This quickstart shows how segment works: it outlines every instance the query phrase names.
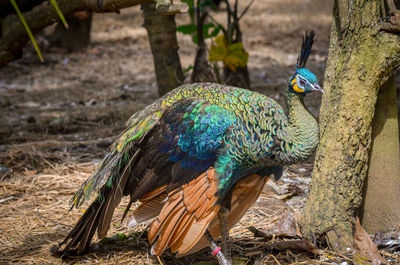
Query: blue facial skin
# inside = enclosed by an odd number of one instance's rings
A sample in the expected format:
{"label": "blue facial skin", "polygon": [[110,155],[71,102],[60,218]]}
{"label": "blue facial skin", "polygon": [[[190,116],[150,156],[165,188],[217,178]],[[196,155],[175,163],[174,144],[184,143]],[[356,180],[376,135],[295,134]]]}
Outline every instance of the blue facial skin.
{"label": "blue facial skin", "polygon": [[296,93],[307,93],[313,90],[319,90],[322,92],[320,87],[318,84],[316,76],[306,68],[300,68],[302,69],[297,69],[295,74],[290,81]]}

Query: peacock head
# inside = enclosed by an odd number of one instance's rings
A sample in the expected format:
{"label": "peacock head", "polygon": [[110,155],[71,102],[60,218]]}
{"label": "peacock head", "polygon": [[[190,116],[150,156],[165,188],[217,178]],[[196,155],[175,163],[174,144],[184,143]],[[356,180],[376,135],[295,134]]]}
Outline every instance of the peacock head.
{"label": "peacock head", "polygon": [[306,94],[312,91],[319,91],[323,93],[325,92],[318,83],[316,76],[312,72],[305,68],[308,58],[311,52],[311,49],[313,44],[314,32],[312,31],[303,38],[301,52],[298,58],[296,67],[296,71],[294,75],[289,79],[289,88],[294,92],[298,94]]}

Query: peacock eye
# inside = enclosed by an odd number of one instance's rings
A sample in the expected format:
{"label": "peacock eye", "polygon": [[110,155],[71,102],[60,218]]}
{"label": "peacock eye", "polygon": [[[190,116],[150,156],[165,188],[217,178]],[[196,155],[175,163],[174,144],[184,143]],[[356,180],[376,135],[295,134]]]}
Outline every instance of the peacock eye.
{"label": "peacock eye", "polygon": [[302,79],[301,78],[299,82],[300,86],[304,87],[306,83],[304,83],[306,82]]}

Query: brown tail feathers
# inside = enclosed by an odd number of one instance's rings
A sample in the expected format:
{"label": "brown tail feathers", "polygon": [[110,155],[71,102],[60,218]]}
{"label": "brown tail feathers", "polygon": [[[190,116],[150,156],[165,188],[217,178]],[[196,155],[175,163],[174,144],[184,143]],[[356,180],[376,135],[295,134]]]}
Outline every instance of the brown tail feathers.
{"label": "brown tail feathers", "polygon": [[[153,244],[151,250],[152,254],[160,256],[166,248],[170,248],[171,252],[176,253],[181,256],[193,253],[207,246],[208,242],[204,235],[205,229],[209,230],[215,239],[220,236],[220,227],[218,219],[218,213],[220,206],[217,202],[216,192],[218,185],[216,178],[214,169],[211,168],[189,183],[169,193],[165,203],[157,217],[152,223],[149,229],[148,236],[149,242]],[[228,216],[228,224],[229,228],[233,227],[242,217],[248,209],[257,199],[261,193],[268,178],[257,175],[253,175],[242,180],[236,184],[232,194],[231,209]]]}
{"label": "brown tail feathers", "polygon": [[[266,182],[268,181],[268,177],[261,176],[257,175],[252,175],[240,181],[236,184],[232,193],[231,204],[231,208],[227,218],[228,229],[230,229],[242,218],[249,208],[253,205],[260,195],[264,187]],[[215,239],[221,236],[219,219],[215,217],[208,226],[208,230]],[[183,255],[188,255],[196,252],[208,246],[209,246],[209,242],[204,234],[199,241],[187,252]],[[183,256],[180,252],[177,256]]]}
{"label": "brown tail feathers", "polygon": [[52,248],[51,250],[53,254],[62,256],[72,254],[82,255],[86,251],[96,230],[100,239],[105,237],[109,229],[113,213],[116,207],[120,203],[122,196],[122,191],[126,184],[129,174],[125,169],[120,178],[117,179],[109,185],[104,185],[99,192],[98,196],[81,217],[75,226],[63,241],[59,245]]}
{"label": "brown tail feathers", "polygon": [[149,242],[153,244],[151,251],[154,255],[160,256],[166,248],[170,248],[172,252],[177,252],[183,254],[191,249],[201,237],[211,221],[216,217],[219,210],[219,204],[215,204],[219,199],[215,196],[218,187],[218,183],[215,177],[215,170],[212,167],[195,179],[179,188],[176,189],[169,193],[166,201],[157,218],[152,223],[149,229],[148,236]]}

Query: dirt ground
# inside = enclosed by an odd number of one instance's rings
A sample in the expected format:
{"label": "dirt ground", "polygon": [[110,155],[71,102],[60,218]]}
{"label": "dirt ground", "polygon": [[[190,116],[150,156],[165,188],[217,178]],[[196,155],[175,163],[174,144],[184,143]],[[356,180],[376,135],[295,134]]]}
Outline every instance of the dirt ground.
{"label": "dirt ground", "polygon": [[[94,246],[91,252],[85,256],[64,260],[51,256],[49,249],[62,240],[78,219],[85,207],[68,211],[70,198],[80,185],[95,169],[114,138],[124,127],[125,122],[133,113],[149,104],[158,97],[152,59],[140,7],[122,10],[121,14],[95,14],[92,28],[90,48],[82,52],[70,53],[48,46],[43,37],[39,37],[45,62],[39,62],[31,47],[27,47],[23,57],[0,70],[0,264],[93,264],[160,264],[157,260],[148,255],[144,226],[128,230],[120,220],[126,201],[117,208],[113,224],[109,232],[110,242]],[[282,103],[282,93],[289,77],[293,73],[302,36],[305,30],[315,30],[316,34],[313,53],[309,61],[309,67],[322,83],[329,42],[332,1],[320,0],[256,0],[241,24],[244,34],[244,46],[249,52],[249,70],[253,89],[266,94]],[[282,217],[289,211],[298,214],[304,204],[310,179],[312,162],[308,162],[287,168],[283,179],[277,182],[270,180],[262,196],[251,210],[232,231],[232,248],[239,264],[351,264],[351,256],[338,256],[326,251],[319,255],[296,250],[272,251],[267,249],[274,239],[255,238],[248,228],[252,226],[264,231],[274,228]],[[195,48],[190,37],[178,34],[181,61],[184,69],[193,63]],[[181,259],[176,259],[167,254],[163,256],[163,264],[190,264],[200,261],[211,261],[209,250]],[[306,104],[317,117],[321,95],[314,94],[307,97]],[[188,14],[181,14],[176,17],[178,25],[188,23]],[[219,21],[225,22],[223,11],[212,15]],[[112,235],[128,235],[127,240]],[[242,9],[249,1],[239,2]],[[394,261],[399,257],[386,256]]]}

